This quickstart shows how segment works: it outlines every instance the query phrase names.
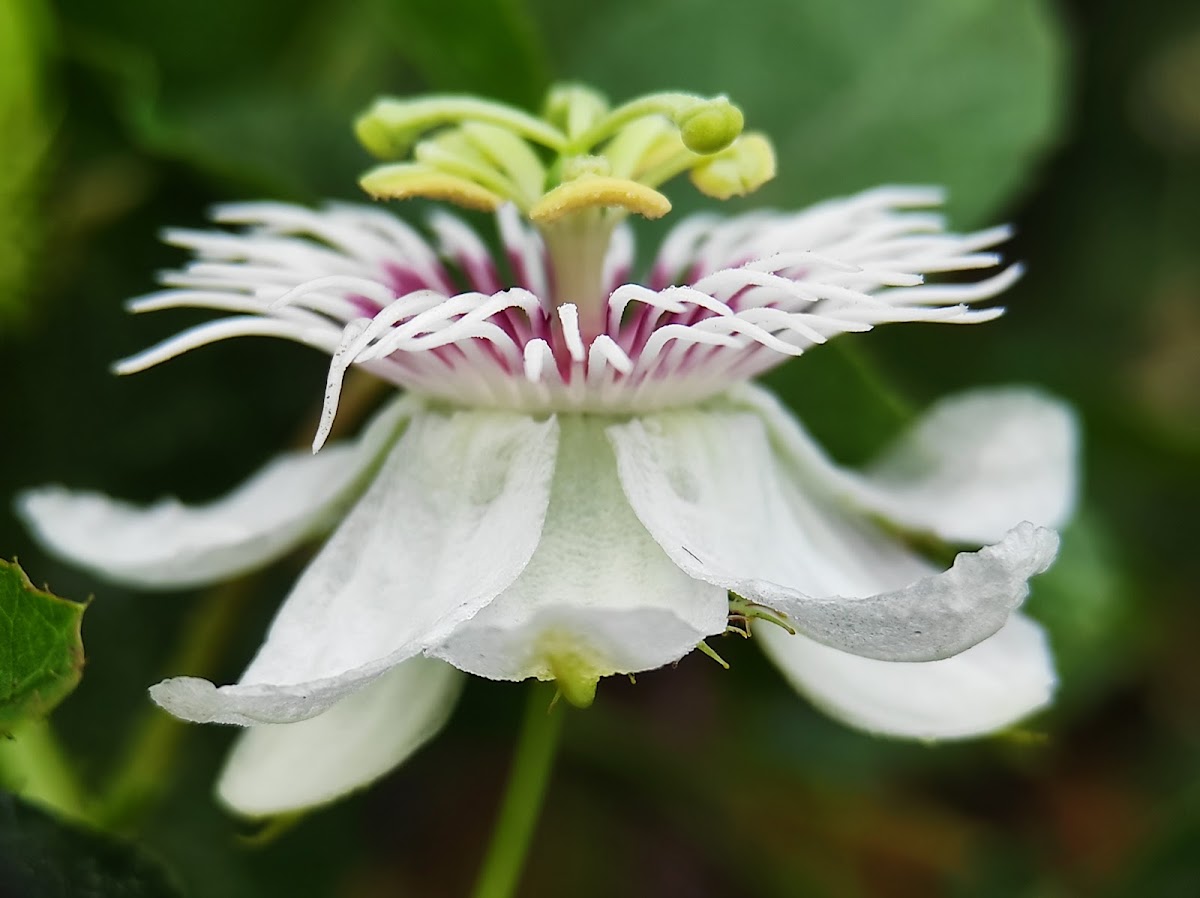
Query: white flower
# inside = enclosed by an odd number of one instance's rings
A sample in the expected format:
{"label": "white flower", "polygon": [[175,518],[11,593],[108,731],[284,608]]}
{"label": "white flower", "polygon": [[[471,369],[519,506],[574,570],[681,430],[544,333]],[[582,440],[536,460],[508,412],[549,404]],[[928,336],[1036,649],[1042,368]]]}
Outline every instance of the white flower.
{"label": "white flower", "polygon": [[[329,800],[385,774],[441,726],[459,689],[459,670],[494,679],[556,678],[567,698],[586,704],[599,677],[669,665],[727,628],[732,591],[735,616],[775,613],[798,632],[759,622],[753,632],[793,685],[834,716],[871,732],[926,739],[973,736],[1007,726],[1047,703],[1055,678],[1042,630],[1018,612],[1029,578],[1049,566],[1073,500],[1074,428],[1062,405],[1027,389],[981,390],[943,402],[865,473],[837,467],[752,376],[837,334],[896,321],[980,322],[999,313],[968,308],[1012,283],[1015,267],[974,283],[921,284],[924,274],[992,266],[1003,228],[964,236],[943,233],[939,217],[913,209],[937,202],[935,190],[884,188],[794,214],[684,220],[666,240],[644,284],[625,283],[633,263],[632,237],[619,228],[603,263],[602,314],[556,300],[544,242],[506,207],[499,223],[515,287],[466,224],[443,213],[432,220],[438,251],[387,212],[343,205],[317,211],[276,204],[226,205],[216,219],[247,228],[234,232],[170,231],[169,241],[194,250],[199,260],[166,278],[168,290],[133,302],[136,311],[191,305],[230,312],[119,365],[137,371],[195,347],[234,335],[268,334],[311,344],[333,355],[320,442],[333,416],[342,372],[353,363],[405,389],[354,441],[279,458],[225,499],[196,508],[165,500],[146,509],[55,487],[31,491],[19,501],[24,518],[48,548],[110,580],[147,587],[182,587],[215,582],[268,563],[318,532],[334,531],[281,608],[260,651],[236,686],[178,677],[152,689],[155,701],[186,720],[247,725],[220,782],[224,801],[246,814],[276,813]],[[898,531],[927,533],[953,544],[988,544],[941,571],[907,546]]]}
{"label": "white flower", "polygon": [[[192,348],[237,335],[270,335],[313,345],[332,356],[315,453],[327,439],[345,374],[355,364],[406,392],[378,415],[357,440],[314,456],[285,455],[228,498],[198,509],[167,500],[145,510],[56,488],[27,493],[19,504],[32,529],[52,551],[117,581],[146,586],[198,586],[263,565],[320,531],[334,529],[278,613],[263,646],[237,684],[217,687],[203,679],[168,679],[151,696],[174,715],[248,727],[228,763],[218,793],[235,810],[257,816],[323,803],[382,776],[441,727],[460,685],[460,670],[495,679],[554,679],[564,697],[588,705],[602,676],[653,669],[676,661],[734,623],[754,626],[768,652],[799,689],[848,722],[884,734],[939,739],[987,733],[1021,718],[1049,701],[1055,674],[1038,625],[1013,612],[1058,550],[1054,530],[1071,511],[1075,446],[1071,416],[1059,404],[1024,390],[983,391],[944,403],[878,464],[864,473],[842,470],[751,379],[766,369],[840,334],[898,321],[985,322],[1001,310],[974,310],[1019,277],[1017,266],[973,283],[924,284],[925,274],[994,268],[1000,259],[988,250],[1008,235],[1003,228],[963,236],[943,233],[938,191],[888,187],[785,215],[683,221],[665,241],[644,282],[632,282],[631,211],[655,219],[671,209],[658,187],[687,171],[698,190],[721,199],[754,190],[775,174],[775,158],[767,138],[743,131],[743,116],[728,100],[675,93],[647,95],[615,108],[590,88],[567,85],[551,89],[542,116],[459,96],[379,101],[355,125],[364,146],[389,161],[361,183],[375,197],[447,199],[498,213],[506,264],[497,264],[471,228],[448,214],[431,219],[437,250],[389,213],[340,205],[319,212],[276,204],[223,206],[217,217],[242,231],[167,235],[199,259],[168,278],[166,291],[133,302],[134,311],[194,306],[233,314],[193,329],[117,366],[122,373],[142,370]],[[951,543],[986,545],[941,571],[905,544],[905,530]]]}

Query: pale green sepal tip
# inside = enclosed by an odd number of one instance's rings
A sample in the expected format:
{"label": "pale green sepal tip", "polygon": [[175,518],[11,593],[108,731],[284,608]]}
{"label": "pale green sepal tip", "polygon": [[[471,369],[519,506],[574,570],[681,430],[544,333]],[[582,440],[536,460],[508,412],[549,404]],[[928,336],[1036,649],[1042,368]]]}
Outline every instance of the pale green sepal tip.
{"label": "pale green sepal tip", "polygon": [[713,649],[705,642],[702,641],[697,644],[696,648],[726,670],[730,669],[730,665]]}
{"label": "pale green sepal tip", "polygon": [[709,155],[720,152],[730,146],[742,132],[744,120],[741,110],[724,97],[717,97],[705,103],[698,104],[677,116],[676,120],[684,146],[700,155]]}
{"label": "pale green sepal tip", "polygon": [[578,654],[571,652],[559,652],[547,656],[547,665],[554,677],[556,686],[564,699],[577,708],[586,709],[593,703],[600,676],[595,667]]}

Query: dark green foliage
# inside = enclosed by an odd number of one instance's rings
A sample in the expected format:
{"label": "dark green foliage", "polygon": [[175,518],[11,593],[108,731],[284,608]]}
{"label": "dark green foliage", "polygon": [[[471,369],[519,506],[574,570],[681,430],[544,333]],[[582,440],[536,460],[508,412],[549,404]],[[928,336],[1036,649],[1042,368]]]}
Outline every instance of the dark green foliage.
{"label": "dark green foliage", "polygon": [[82,826],[57,819],[36,807],[4,793],[0,793],[0,894],[9,898],[178,898],[183,894],[158,862],[134,845]]}
{"label": "dark green foliage", "polygon": [[80,628],[85,605],[63,599],[43,590],[35,589],[17,564],[0,560],[0,732],[6,732],[25,720],[43,717],[74,689],[80,678],[84,660]]}

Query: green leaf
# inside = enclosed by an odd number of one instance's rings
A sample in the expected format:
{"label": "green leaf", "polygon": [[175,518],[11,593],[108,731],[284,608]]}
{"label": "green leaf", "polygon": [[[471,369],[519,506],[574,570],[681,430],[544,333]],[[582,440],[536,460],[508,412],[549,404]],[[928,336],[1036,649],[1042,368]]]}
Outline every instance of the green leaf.
{"label": "green leaf", "polygon": [[665,0],[652,4],[621,0],[584,6],[539,0],[561,75],[593,82],[618,100],[665,87],[728,95],[745,110],[747,128],[765,131],[779,150],[779,176],[752,203],[770,202],[789,207],[886,182],[947,184],[952,215],[961,223],[978,223],[1011,198],[1057,133],[1062,116],[1063,42],[1048,2],[1040,0],[876,0],[779,3],[774,0],[750,0],[733,6],[723,0]]}
{"label": "green leaf", "polygon": [[893,383],[853,338],[844,338],[771,370],[763,380],[792,410],[825,450],[840,462],[855,465],[864,464],[873,458],[917,416],[918,409],[908,399],[902,384]]}
{"label": "green leaf", "polygon": [[472,0],[465,6],[422,0],[401,4],[380,0],[331,7],[316,0],[266,0],[252,4],[165,4],[142,0],[117,0],[102,5],[66,0],[70,13],[70,43],[77,58],[94,71],[109,90],[134,142],[147,151],[181,161],[239,192],[310,201],[323,196],[361,196],[356,181],[368,160],[352,133],[351,122],[378,94],[423,91],[472,90],[527,104],[538,102],[548,80],[546,58],[520,0]]}
{"label": "green leaf", "polygon": [[1133,588],[1123,568],[1123,553],[1094,510],[1084,507],[1062,533],[1062,545],[1059,556],[1049,570],[1034,581],[1027,610],[1047,627],[1063,687],[1060,704],[1085,706],[1105,694],[1114,682],[1126,675],[1135,662],[1144,636],[1138,629],[1146,624],[1136,613]]}
{"label": "green leaf", "polygon": [[53,130],[53,118],[45,86],[46,46],[45,10],[39,0],[8,0],[0,5],[0,120],[0,134],[4,135],[3,164],[0,168],[0,324],[19,318],[30,297],[30,284],[43,227],[39,198],[46,172],[47,155]]}
{"label": "green leaf", "polygon": [[[430,87],[439,91],[471,91],[530,108],[539,106],[549,83],[548,60],[537,29],[522,0],[463,0],[452,5],[439,0],[410,0],[391,4],[389,13],[397,44],[404,56],[416,67]],[[386,92],[386,85],[379,85],[380,92]]]}
{"label": "green leaf", "polygon": [[177,898],[182,894],[170,875],[156,862],[133,845],[83,827],[67,824],[14,797],[0,793],[0,894],[23,898]]}
{"label": "green leaf", "polygon": [[59,598],[48,592],[34,588],[18,564],[0,560],[0,731],[8,731],[21,721],[44,716],[74,689],[80,678],[84,658],[80,627],[86,605]]}
{"label": "green leaf", "polygon": [[[135,28],[123,33],[107,23],[75,23],[70,42],[75,55],[105,88],[126,128],[130,141],[145,152],[179,161],[229,187],[234,192],[310,201],[324,195],[344,195],[357,191],[355,177],[367,160],[352,134],[351,120],[371,98],[373,91],[355,85],[361,69],[378,73],[371,81],[392,81],[375,61],[382,56],[381,40],[362,48],[349,72],[343,72],[342,47],[368,26],[347,15],[329,23],[319,38],[309,39],[290,17],[288,29],[265,33],[256,25],[221,43],[223,52],[207,58],[174,57],[170,48],[186,41],[176,33],[180,28],[202,35],[222,19],[223,7],[190,6],[175,27],[147,33]],[[127,1],[121,5],[130,11],[154,4]],[[246,72],[245,59],[260,60],[262,66]],[[292,58],[306,53],[305,65],[299,67]]]}

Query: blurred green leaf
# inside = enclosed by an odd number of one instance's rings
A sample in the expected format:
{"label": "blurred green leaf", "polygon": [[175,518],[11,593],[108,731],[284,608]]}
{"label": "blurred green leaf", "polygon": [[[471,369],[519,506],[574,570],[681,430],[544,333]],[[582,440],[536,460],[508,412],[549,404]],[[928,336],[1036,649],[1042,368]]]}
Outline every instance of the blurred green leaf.
{"label": "blurred green leaf", "polygon": [[[402,53],[421,73],[430,86],[443,91],[464,91],[484,93],[492,97],[532,108],[540,103],[549,81],[548,62],[539,31],[523,0],[468,0],[450,5],[441,0],[409,0],[390,5],[390,20],[396,42]],[[380,85],[380,92],[386,92],[387,85]]]}
{"label": "blurred green leaf", "polygon": [[794,205],[887,182],[944,184],[950,188],[950,210],[958,222],[979,222],[1012,196],[1057,133],[1062,111],[1063,43],[1049,3],[1034,0],[939,0],[783,3],[761,0],[734,5],[718,0],[661,0],[653,5],[624,0],[582,6],[540,0],[556,61],[563,75],[592,81],[619,100],[650,90],[670,88],[728,94],[745,108],[747,127],[764,131],[777,143],[780,175],[755,201]]}
{"label": "blurred green leaf", "polygon": [[870,460],[916,416],[917,409],[910,403],[902,384],[894,384],[859,344],[851,340],[833,342],[769,372],[763,381],[786,402],[826,451],[845,464],[861,464]]}
{"label": "blurred green leaf", "polygon": [[406,4],[377,0],[335,7],[311,0],[287,3],[271,0],[234,7],[199,5],[170,8],[140,0],[120,0],[101,9],[71,1],[70,47],[76,57],[106,80],[133,139],[148,151],[182,161],[240,191],[307,200],[323,196],[357,196],[355,179],[366,158],[351,132],[351,121],[377,94],[433,90],[476,90],[528,104],[538,101],[548,79],[536,31],[519,0],[472,0],[468,8],[423,0]]}
{"label": "blurred green leaf", "polygon": [[182,894],[165,870],[135,847],[98,832],[65,823],[9,795],[0,794],[0,894],[17,898],[175,898]]}
{"label": "blurred green leaf", "polygon": [[59,598],[48,592],[35,589],[19,565],[0,560],[0,706],[0,730],[7,731],[23,720],[42,717],[74,689],[80,678],[84,657],[79,628],[86,605]]}
{"label": "blurred green leaf", "polygon": [[1138,648],[1139,639],[1130,586],[1122,566],[1124,561],[1102,521],[1086,508],[1063,530],[1060,554],[1050,569],[1034,581],[1028,610],[1048,628],[1064,690],[1059,703],[1072,704],[1104,692],[1130,665]]}
{"label": "blurred green leaf", "polygon": [[45,82],[47,32],[45,12],[40,0],[6,0],[0,7],[0,121],[0,134],[4,135],[3,165],[0,169],[0,323],[17,318],[30,299],[29,283],[43,227],[39,198],[46,171],[47,154],[53,131],[53,118]]}
{"label": "blurred green leaf", "polygon": [[[94,20],[83,14],[72,17],[68,43],[73,56],[104,83],[132,141],[147,152],[182,162],[240,193],[259,193],[274,197],[311,200],[322,195],[354,192],[353,176],[364,160],[350,130],[350,120],[369,100],[372,92],[357,80],[363,71],[371,72],[370,82],[389,80],[381,41],[365,39],[364,33],[380,26],[367,15],[368,6],[353,6],[336,16],[320,4],[299,4],[272,17],[273,4],[249,4],[257,11],[240,30],[223,23],[224,7],[181,7],[161,29],[122,26],[122,14]],[[224,29],[211,54],[196,53],[196,44],[217,25]],[[303,26],[322,10],[326,18],[319,35]],[[117,5],[126,12],[158,6],[127,0]]]}

